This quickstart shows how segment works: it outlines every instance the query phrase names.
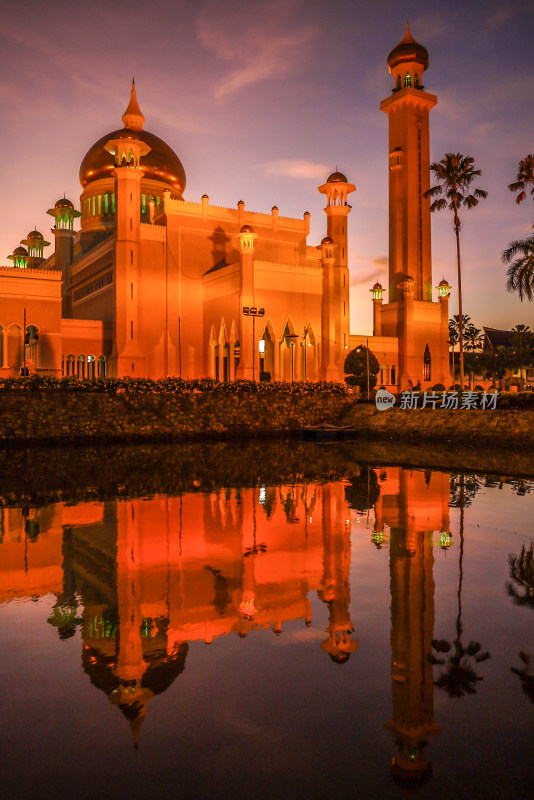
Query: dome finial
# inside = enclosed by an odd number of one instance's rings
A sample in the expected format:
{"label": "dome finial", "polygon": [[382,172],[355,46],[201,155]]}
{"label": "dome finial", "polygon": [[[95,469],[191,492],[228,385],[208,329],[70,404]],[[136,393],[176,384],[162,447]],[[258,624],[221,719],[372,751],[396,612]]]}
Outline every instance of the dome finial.
{"label": "dome finial", "polygon": [[133,78],[132,80],[131,97],[127,108],[122,117],[124,127],[133,130],[142,130],[144,125],[145,119],[139,107],[136,96],[135,82]]}

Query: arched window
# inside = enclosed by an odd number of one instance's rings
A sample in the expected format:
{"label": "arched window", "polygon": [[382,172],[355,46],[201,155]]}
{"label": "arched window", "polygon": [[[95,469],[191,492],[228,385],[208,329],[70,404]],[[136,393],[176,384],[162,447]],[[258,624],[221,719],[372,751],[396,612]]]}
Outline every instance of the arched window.
{"label": "arched window", "polygon": [[416,73],[414,77],[414,86],[415,88],[419,88],[419,75]]}
{"label": "arched window", "polygon": [[33,325],[28,325],[26,329],[24,342],[25,346],[24,351],[24,360],[32,362],[35,368],[39,366],[38,361],[38,350],[39,336],[37,327]]}
{"label": "arched window", "polygon": [[397,78],[397,82],[396,86],[397,90],[400,90],[402,88],[402,84],[401,77],[400,74]]}
{"label": "arched window", "polygon": [[4,330],[2,326],[0,324],[0,367],[4,367]]}
{"label": "arched window", "polygon": [[427,343],[424,354],[423,373],[423,378],[426,382],[431,380],[431,356],[428,344]]}
{"label": "arched window", "polygon": [[89,355],[87,358],[87,378],[90,380],[94,380],[96,376],[96,359],[94,355]]}
{"label": "arched window", "polygon": [[106,357],[102,355],[101,355],[98,360],[98,378],[105,378],[106,376]]}
{"label": "arched window", "polygon": [[395,386],[396,384],[396,367],[394,364],[391,368],[391,385]]}
{"label": "arched window", "polygon": [[83,355],[79,355],[77,361],[77,376],[80,380],[81,379],[85,378],[85,356]]}
{"label": "arched window", "polygon": [[7,333],[7,367],[18,370],[21,366],[22,327],[16,324],[13,324],[9,326]]}
{"label": "arched window", "polygon": [[412,85],[412,77],[410,73],[406,73],[404,77],[404,87],[411,87]]}
{"label": "arched window", "polygon": [[72,354],[67,355],[66,372],[67,377],[71,377],[74,376],[75,372],[74,363],[75,365],[75,356]]}

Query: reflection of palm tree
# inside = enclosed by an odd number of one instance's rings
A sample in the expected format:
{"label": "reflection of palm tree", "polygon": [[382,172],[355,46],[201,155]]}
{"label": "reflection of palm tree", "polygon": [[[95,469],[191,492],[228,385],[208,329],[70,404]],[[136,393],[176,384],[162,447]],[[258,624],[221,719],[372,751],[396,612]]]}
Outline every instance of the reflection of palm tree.
{"label": "reflection of palm tree", "polygon": [[[458,613],[456,623],[456,637],[453,643],[443,640],[432,640],[432,647],[436,654],[430,653],[429,658],[430,662],[434,664],[446,665],[435,682],[437,686],[447,692],[449,697],[462,697],[466,694],[476,694],[475,684],[483,678],[477,674],[474,665],[490,658],[490,654],[482,650],[481,643],[472,641],[465,647],[461,640],[463,631],[462,622],[462,599],[464,532],[465,485],[464,475],[460,475],[460,496],[459,500],[460,514],[460,542],[458,600]],[[440,656],[440,654],[450,653],[447,659]]]}
{"label": "reflection of palm tree", "polygon": [[513,667],[511,669],[512,672],[520,677],[522,684],[523,691],[530,699],[534,704],[534,674],[531,669],[531,656],[527,653],[521,650],[519,656],[525,666],[521,670]]}
{"label": "reflection of palm tree", "polygon": [[[519,556],[510,554],[508,559],[509,563],[511,580],[507,584],[508,594],[514,598],[514,603],[518,605],[530,606],[534,609],[534,542],[531,542],[529,550],[523,545]],[[514,584],[524,591],[522,593],[515,588]]]}

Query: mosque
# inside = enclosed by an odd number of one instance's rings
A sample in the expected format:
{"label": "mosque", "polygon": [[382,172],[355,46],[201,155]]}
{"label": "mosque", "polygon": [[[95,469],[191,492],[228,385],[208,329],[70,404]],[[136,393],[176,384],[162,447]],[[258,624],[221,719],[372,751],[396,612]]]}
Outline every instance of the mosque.
{"label": "mosque", "polygon": [[145,120],[137,101],[135,84],[120,128],[102,136],[87,152],[80,165],[80,212],[64,197],[46,212],[53,218],[54,253],[45,258],[46,241],[38,230],[31,231],[9,257],[13,265],[0,267],[0,377],[30,373],[87,377],[213,378],[218,380],[257,379],[266,372],[275,380],[343,380],[345,359],[351,349],[366,343],[380,362],[379,384],[393,390],[451,385],[448,354],[449,285],[443,279],[438,288],[438,302],[432,301],[430,202],[422,196],[429,187],[429,112],[438,100],[421,85],[429,63],[427,50],[413,39],[408,27],[404,37],[386,59],[393,82],[392,94],[380,104],[389,121],[389,288],[386,303],[379,282],[372,289],[374,336],[351,335],[349,328],[348,200],[355,187],[340,171],[333,172],[317,190],[325,196],[326,232],[320,244],[308,244],[310,213],[297,220],[281,216],[275,205],[269,214],[249,211],[242,200],[233,208],[213,206],[205,194],[198,203],[185,199],[186,177],[183,165],[169,145],[145,129]]}

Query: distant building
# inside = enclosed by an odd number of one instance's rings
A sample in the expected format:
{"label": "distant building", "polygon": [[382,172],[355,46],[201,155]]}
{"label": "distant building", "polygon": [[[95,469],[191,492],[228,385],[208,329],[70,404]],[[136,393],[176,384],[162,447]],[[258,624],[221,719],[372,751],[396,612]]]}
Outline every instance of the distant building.
{"label": "distant building", "polygon": [[[29,371],[54,375],[213,378],[220,380],[257,379],[262,371],[279,380],[343,380],[345,355],[368,337],[349,336],[348,197],[356,188],[340,171],[333,172],[318,190],[326,196],[326,234],[319,246],[308,246],[309,213],[297,220],[280,216],[276,205],[269,214],[248,211],[241,200],[234,209],[210,205],[207,194],[197,204],[183,199],[187,179],[183,165],[170,146],[146,129],[133,84],[129,104],[122,118],[124,127],[102,136],[87,152],[80,167],[80,212],[64,197],[47,212],[54,220],[55,253],[45,259],[43,234],[33,230],[12,253],[13,267],[0,267],[0,377]],[[374,332],[368,343],[381,364],[379,384],[402,389],[414,386],[450,385],[447,345],[449,285],[440,283],[438,303],[432,301],[429,201],[422,194],[429,186],[429,112],[438,100],[423,89],[422,76],[428,65],[428,52],[411,37],[408,27],[404,38],[387,59],[394,82],[393,94],[380,104],[389,117],[390,215],[389,302],[383,303],[380,283],[373,288]],[[82,229],[73,230],[78,217]]]}

